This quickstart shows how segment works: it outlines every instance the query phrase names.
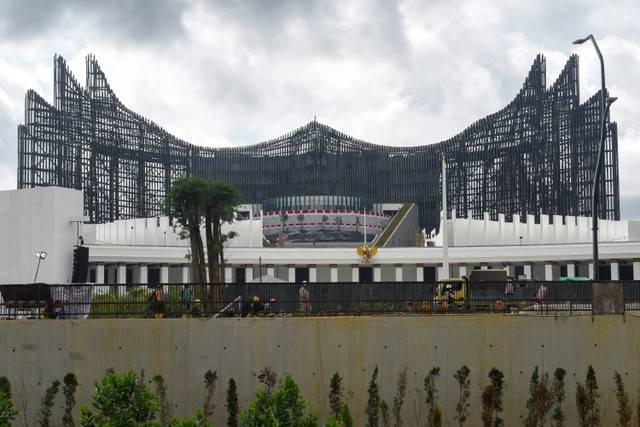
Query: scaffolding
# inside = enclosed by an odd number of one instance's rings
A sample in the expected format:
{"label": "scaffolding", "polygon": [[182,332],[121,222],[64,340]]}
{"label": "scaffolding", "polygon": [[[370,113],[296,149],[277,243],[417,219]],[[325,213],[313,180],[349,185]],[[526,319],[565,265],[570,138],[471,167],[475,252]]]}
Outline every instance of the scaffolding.
{"label": "scaffolding", "polygon": [[[54,56],[54,106],[50,105],[33,90],[26,92],[25,123],[18,126],[18,188],[58,186],[84,190],[86,213],[93,223],[160,215],[166,193],[175,179],[185,176],[197,176],[231,182],[237,187],[244,203],[261,204],[264,200],[284,197],[325,195],[357,197],[381,203],[415,202],[418,207],[420,227],[430,229],[438,226],[440,205],[440,153],[445,151],[448,167],[447,198],[449,211],[456,210],[458,216],[482,218],[486,211],[493,220],[502,212],[509,221],[517,213],[524,222],[527,215],[591,215],[591,188],[599,143],[600,96],[597,92],[583,104],[579,104],[578,57],[571,56],[555,83],[547,88],[544,56],[537,56],[520,92],[505,108],[474,123],[459,134],[441,143],[409,147],[382,146],[355,139],[315,120],[279,138],[254,145],[228,148],[198,147],[177,138],[158,125],[125,107],[111,89],[95,58],[89,54],[86,61],[86,86],[82,88],[61,56]],[[619,219],[619,178],[616,122],[607,122],[607,135],[600,195],[600,219]]]}

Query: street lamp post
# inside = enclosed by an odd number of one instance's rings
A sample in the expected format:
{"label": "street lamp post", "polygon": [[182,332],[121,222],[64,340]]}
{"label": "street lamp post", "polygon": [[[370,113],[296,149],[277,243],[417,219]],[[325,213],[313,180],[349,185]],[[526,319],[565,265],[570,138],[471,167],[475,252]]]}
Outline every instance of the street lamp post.
{"label": "street lamp post", "polygon": [[602,160],[604,155],[606,135],[606,119],[610,106],[618,98],[608,98],[606,94],[604,61],[600,50],[594,37],[591,33],[589,36],[574,41],[573,44],[579,45],[591,40],[598,56],[600,62],[601,74],[601,99],[600,108],[601,112],[600,123],[600,140],[595,172],[592,184],[592,230],[593,236],[592,240],[593,250],[593,280],[599,280],[598,236],[598,225],[599,179],[602,167]]}
{"label": "street lamp post", "polygon": [[45,251],[39,251],[41,252],[36,252],[36,254],[35,255],[38,260],[37,267],[35,274],[34,281],[34,285],[37,281],[37,278],[41,261],[47,258],[47,252]]}

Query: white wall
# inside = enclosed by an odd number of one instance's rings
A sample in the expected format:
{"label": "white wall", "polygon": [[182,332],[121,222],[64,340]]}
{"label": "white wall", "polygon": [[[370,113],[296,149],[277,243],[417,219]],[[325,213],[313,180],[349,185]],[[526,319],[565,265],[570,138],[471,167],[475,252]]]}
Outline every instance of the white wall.
{"label": "white wall", "polygon": [[83,215],[83,195],[82,191],[56,187],[0,191],[0,283],[32,283],[37,265],[36,252],[45,251],[49,254],[41,264],[37,282],[62,283],[69,282],[71,278],[73,250],[76,240],[76,225],[69,220]]}
{"label": "white wall", "polygon": [[[86,244],[130,245],[135,246],[189,246],[189,239],[181,240],[178,234],[181,228],[170,225],[168,217],[120,220],[104,224],[98,224],[90,228],[96,232],[91,232],[92,236],[85,238]],[[259,219],[247,220],[236,221],[231,224],[224,224],[221,230],[225,233],[232,231],[239,233],[237,237],[230,241],[229,247],[261,247],[263,238],[262,225]],[[204,228],[202,234],[204,240]]]}
{"label": "white wall", "polygon": [[[448,235],[449,245],[456,246],[487,246],[520,245],[588,243],[592,241],[591,218],[585,217],[566,216],[564,222],[562,216],[553,216],[553,224],[549,215],[541,215],[539,224],[535,223],[534,215],[527,215],[524,222],[520,222],[520,215],[513,215],[513,221],[506,222],[504,214],[499,214],[497,221],[489,220],[489,214],[485,212],[484,219],[456,218],[454,213],[453,218],[448,219]],[[640,221],[619,221],[599,220],[599,242],[607,242],[640,241]],[[439,233],[432,239],[437,246],[442,246],[442,234]]]}

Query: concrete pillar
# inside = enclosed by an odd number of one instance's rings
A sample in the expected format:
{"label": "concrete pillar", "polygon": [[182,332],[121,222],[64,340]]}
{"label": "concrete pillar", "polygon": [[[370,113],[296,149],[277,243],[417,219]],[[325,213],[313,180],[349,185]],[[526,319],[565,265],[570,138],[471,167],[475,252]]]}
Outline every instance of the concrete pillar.
{"label": "concrete pillar", "polygon": [[267,265],[267,269],[266,274],[270,276],[275,277],[275,269],[273,265]]}
{"label": "concrete pillar", "polygon": [[288,280],[290,283],[294,283],[295,281],[295,266],[291,265],[289,265],[288,272]]}
{"label": "concrete pillar", "polygon": [[545,265],[545,281],[552,281],[553,279],[553,263],[549,262],[546,262]]}
{"label": "concrete pillar", "polygon": [[524,266],[524,274],[527,280],[528,279],[532,279],[532,264],[528,263],[525,263]]}
{"label": "concrete pillar", "polygon": [[[160,283],[164,285],[168,284],[169,282],[169,268],[168,264],[161,264],[160,267]],[[166,293],[168,292],[168,286],[163,286],[163,292]]]}
{"label": "concrete pillar", "polygon": [[139,264],[138,275],[138,283],[141,284],[147,284],[148,282],[148,265],[146,264]]}
{"label": "concrete pillar", "polygon": [[465,264],[460,264],[459,267],[459,277],[461,278],[465,276],[467,276],[467,265]]}
{"label": "concrete pillar", "polygon": [[233,268],[228,266],[224,268],[225,282],[226,283],[232,283],[233,281]]}
{"label": "concrete pillar", "polygon": [[438,265],[436,271],[436,280],[439,281],[446,279],[444,276],[444,267],[440,265]]}
{"label": "concrete pillar", "polygon": [[592,279],[594,278],[594,273],[593,264],[591,261],[589,264],[589,278]]}
{"label": "concrete pillar", "polygon": [[336,265],[330,265],[330,282],[334,283],[338,282],[338,269]]}
{"label": "concrete pillar", "polygon": [[247,266],[245,269],[245,278],[246,282],[251,282],[249,281],[253,280],[253,266]]}
{"label": "concrete pillar", "polygon": [[189,283],[189,273],[190,265],[188,264],[182,264],[181,267],[181,279],[182,283]]}
{"label": "concrete pillar", "polygon": [[618,260],[612,260],[610,265],[611,273],[611,280],[620,280],[619,277],[619,264]]}
{"label": "concrete pillar", "polygon": [[424,266],[421,264],[417,264],[416,267],[416,281],[419,282],[424,282]]}
{"label": "concrete pillar", "polygon": [[[97,263],[95,266],[95,272],[96,270],[95,279],[95,283],[101,285],[105,283],[105,273],[104,264],[102,263]],[[635,265],[636,263],[634,261],[634,276],[635,274]]]}
{"label": "concrete pillar", "polygon": [[512,263],[507,263],[506,266],[507,276],[511,277],[515,277],[515,265],[511,264]]}
{"label": "concrete pillar", "polygon": [[403,280],[403,268],[402,264],[396,264],[395,267],[395,281],[398,282],[402,282]]}
{"label": "concrete pillar", "polygon": [[633,280],[640,280],[640,261],[638,260],[634,260],[633,263]]}
{"label": "concrete pillar", "polygon": [[359,265],[355,264],[353,264],[352,267],[352,282],[359,282]]}
{"label": "concrete pillar", "polygon": [[381,266],[379,265],[374,265],[373,268],[373,281],[376,282],[381,282]]}
{"label": "concrete pillar", "polygon": [[576,277],[576,264],[572,262],[571,262],[567,264],[567,276],[570,277]]}
{"label": "concrete pillar", "polygon": [[126,280],[127,266],[123,263],[119,263],[116,268],[116,282],[118,285],[117,292],[120,297],[126,294]]}
{"label": "concrete pillar", "polygon": [[317,282],[317,269],[315,265],[310,265],[309,268],[309,282],[312,283]]}

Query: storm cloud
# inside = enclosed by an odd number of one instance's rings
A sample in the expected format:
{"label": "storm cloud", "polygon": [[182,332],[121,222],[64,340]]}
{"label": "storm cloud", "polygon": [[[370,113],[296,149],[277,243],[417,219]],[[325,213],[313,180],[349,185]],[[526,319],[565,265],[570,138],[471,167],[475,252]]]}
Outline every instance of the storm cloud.
{"label": "storm cloud", "polygon": [[317,118],[324,123],[359,138],[379,144],[414,145],[437,142],[454,135],[478,119],[503,107],[517,94],[537,53],[547,57],[547,85],[551,85],[570,55],[578,52],[580,59],[581,100],[585,100],[599,89],[598,61],[590,45],[575,47],[572,40],[594,33],[605,57],[609,90],[620,99],[612,108],[612,117],[619,125],[621,201],[622,216],[640,218],[640,144],[640,29],[635,21],[640,14],[640,2],[623,0],[618,2],[546,0],[536,2],[488,1],[284,1],[112,0],[91,2],[79,0],[10,0],[0,3],[0,189],[16,188],[16,125],[23,120],[24,93],[31,87],[50,100],[52,95],[52,57],[56,52],[63,55],[80,81],[84,81],[84,57],[95,53],[115,92],[128,107],[157,122],[177,136],[196,144],[210,146],[245,145],[276,137]]}

